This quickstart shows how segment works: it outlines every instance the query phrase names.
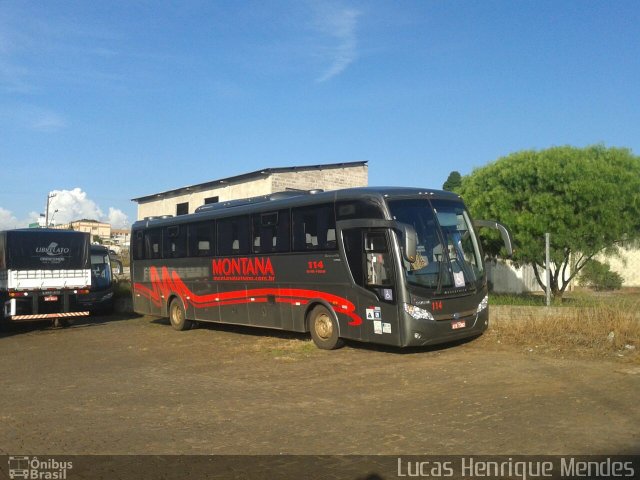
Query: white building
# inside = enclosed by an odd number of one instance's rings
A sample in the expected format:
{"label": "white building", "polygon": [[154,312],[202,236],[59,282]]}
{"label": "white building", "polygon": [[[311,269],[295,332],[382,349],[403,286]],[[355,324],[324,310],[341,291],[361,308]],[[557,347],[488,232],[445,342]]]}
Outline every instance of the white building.
{"label": "white building", "polygon": [[307,190],[316,189],[331,190],[368,185],[368,168],[366,160],[355,162],[275,168],[269,168],[243,174],[147,195],[132,199],[138,204],[137,219],[140,220],[151,216],[180,215],[194,212],[196,208],[204,204],[222,202],[237,199],[264,195],[287,190]]}

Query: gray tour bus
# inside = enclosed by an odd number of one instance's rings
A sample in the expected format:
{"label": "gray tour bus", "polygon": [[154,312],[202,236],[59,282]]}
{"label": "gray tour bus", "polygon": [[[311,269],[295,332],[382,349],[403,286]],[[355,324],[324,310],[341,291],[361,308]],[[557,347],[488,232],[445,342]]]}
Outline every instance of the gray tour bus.
{"label": "gray tour bus", "polygon": [[481,334],[488,326],[488,289],[482,250],[474,227],[483,226],[499,229],[509,253],[512,239],[504,226],[492,221],[472,221],[460,197],[450,192],[410,188],[375,188],[369,187],[330,191],[287,191],[270,195],[201,206],[193,214],[140,220],[132,226],[131,271],[133,303],[135,312],[169,318],[174,329],[187,330],[196,322],[220,322],[310,333],[317,347],[328,349],[338,348],[344,339],[398,346],[417,346],[441,343]]}

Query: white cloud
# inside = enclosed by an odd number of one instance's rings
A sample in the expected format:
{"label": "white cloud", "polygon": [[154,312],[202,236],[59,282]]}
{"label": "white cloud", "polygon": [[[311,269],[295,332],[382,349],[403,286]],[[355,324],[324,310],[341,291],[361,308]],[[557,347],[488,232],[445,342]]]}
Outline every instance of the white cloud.
{"label": "white cloud", "polygon": [[0,230],[17,228],[19,225],[17,218],[13,215],[11,211],[0,207]]}
{"label": "white cloud", "polygon": [[19,228],[26,228],[31,223],[35,223],[39,216],[36,212],[31,212],[26,219],[19,220],[15,216],[11,211],[4,208],[0,207],[0,230]]}
{"label": "white cloud", "polygon": [[49,220],[57,224],[62,224],[81,219],[87,219],[103,221],[111,224],[112,228],[128,228],[129,224],[127,215],[122,211],[113,207],[109,207],[108,214],[105,215],[101,208],[92,200],[88,196],[81,188],[75,188],[71,190],[55,190],[51,193],[56,195],[50,200],[49,211]]}
{"label": "white cloud", "polygon": [[337,9],[325,8],[318,11],[317,21],[319,30],[333,38],[336,44],[326,49],[325,55],[330,59],[331,64],[317,80],[319,82],[324,82],[340,74],[352,63],[357,59],[357,38],[356,34],[357,20],[361,13],[356,10],[347,8]]}
{"label": "white cloud", "polygon": [[93,200],[89,199],[86,192],[79,188],[75,188],[72,190],[55,190],[50,193],[55,196],[50,200],[49,209],[49,220],[53,220],[56,224],[65,223],[81,219],[89,219],[100,220],[105,216],[102,211]]}
{"label": "white cloud", "polygon": [[129,223],[127,215],[121,210],[110,207],[108,217],[108,222],[111,224],[112,228],[116,228],[121,229],[129,227]]}
{"label": "white cloud", "polygon": [[[76,220],[87,219],[110,223],[113,228],[125,229],[129,227],[129,218],[122,210],[109,206],[108,214],[104,214],[101,208],[80,188],[75,188],[71,190],[55,190],[50,193],[55,194],[51,199],[49,205],[49,222],[57,225],[69,223]],[[37,222],[40,214],[36,212],[30,212],[24,219],[18,219],[14,213],[6,208],[0,207],[0,229],[26,228],[29,224]],[[46,209],[46,205],[43,205],[43,213]]]}

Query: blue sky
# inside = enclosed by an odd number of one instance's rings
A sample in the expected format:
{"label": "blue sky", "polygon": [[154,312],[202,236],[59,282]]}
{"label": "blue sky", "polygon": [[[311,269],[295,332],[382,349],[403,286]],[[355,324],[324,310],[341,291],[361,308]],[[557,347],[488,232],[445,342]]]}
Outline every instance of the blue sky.
{"label": "blue sky", "polygon": [[135,220],[134,197],[264,168],[368,160],[370,184],[440,188],[452,169],[464,174],[517,150],[567,144],[581,146],[597,143],[630,148],[640,155],[640,2],[634,1],[248,1],[0,1],[0,227],[23,225],[35,214],[44,211],[47,193],[58,191],[56,222],[87,215],[120,223]]}

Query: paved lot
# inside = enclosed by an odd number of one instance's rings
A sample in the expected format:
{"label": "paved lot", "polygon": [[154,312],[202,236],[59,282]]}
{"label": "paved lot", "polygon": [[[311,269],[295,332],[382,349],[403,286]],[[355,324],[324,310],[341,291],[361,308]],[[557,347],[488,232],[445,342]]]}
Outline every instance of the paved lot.
{"label": "paved lot", "polygon": [[353,344],[332,352],[318,351],[306,337],[245,328],[209,326],[186,332],[175,332],[164,322],[146,317],[90,319],[66,329],[24,326],[0,337],[0,406],[0,454],[281,454],[611,454],[640,453],[640,367],[614,361],[554,358],[493,345],[486,338],[450,347],[406,351]]}

